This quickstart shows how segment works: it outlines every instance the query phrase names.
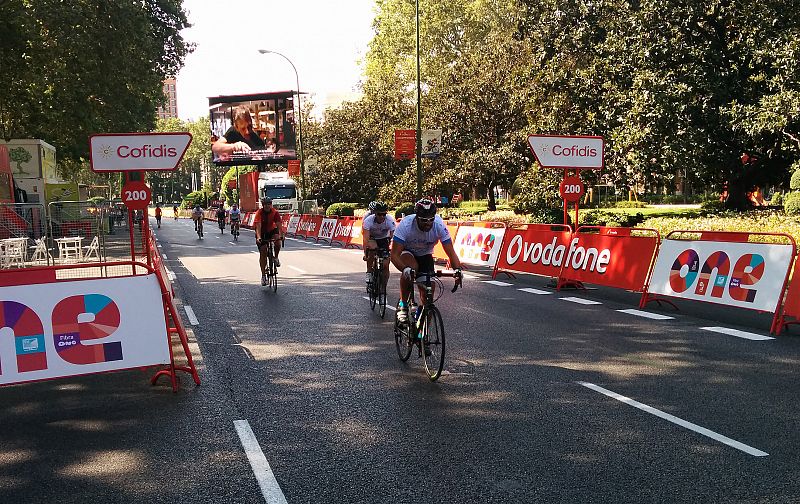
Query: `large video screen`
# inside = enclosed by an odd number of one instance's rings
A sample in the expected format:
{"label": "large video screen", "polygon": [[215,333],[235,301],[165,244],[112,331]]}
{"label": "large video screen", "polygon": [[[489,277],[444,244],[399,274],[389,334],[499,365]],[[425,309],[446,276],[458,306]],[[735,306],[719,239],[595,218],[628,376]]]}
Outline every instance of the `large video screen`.
{"label": "large video screen", "polygon": [[214,163],[220,166],[249,165],[284,164],[289,160],[298,159],[296,150],[297,144],[294,104],[294,91],[287,91],[249,95],[224,96],[209,98],[212,153]]}

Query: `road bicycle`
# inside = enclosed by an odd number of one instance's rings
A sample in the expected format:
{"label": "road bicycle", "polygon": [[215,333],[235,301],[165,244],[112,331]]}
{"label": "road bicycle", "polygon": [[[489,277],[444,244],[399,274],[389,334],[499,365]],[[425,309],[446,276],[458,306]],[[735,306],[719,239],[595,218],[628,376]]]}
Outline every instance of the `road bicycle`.
{"label": "road bicycle", "polygon": [[231,234],[233,237],[233,241],[238,241],[239,233],[239,224],[238,220],[231,220]]}
{"label": "road bicycle", "polygon": [[196,221],[197,225],[196,226],[196,231],[200,240],[203,238],[203,220],[205,220],[201,218]]}
{"label": "road bicycle", "polygon": [[218,218],[218,225],[222,234],[224,234],[225,225],[225,223],[226,225],[224,216],[223,218]]}
{"label": "road bicycle", "polygon": [[385,272],[384,268],[389,255],[388,250],[379,249],[373,253],[377,253],[376,264],[367,286],[369,297],[370,306],[373,311],[377,303],[379,307],[379,314],[381,318],[385,318],[387,296],[386,289],[387,278],[384,278]]}
{"label": "road bicycle", "polygon": [[266,285],[268,289],[272,289],[273,292],[277,292],[277,274],[278,272],[274,257],[274,243],[271,239],[267,243],[267,270],[266,268],[267,285]]}
{"label": "road bicycle", "polygon": [[[423,273],[418,277],[412,269],[412,280],[413,286],[405,303],[408,310],[408,322],[402,324],[398,318],[399,306],[395,315],[394,332],[396,347],[401,361],[406,362],[409,358],[414,347],[418,347],[418,357],[424,357],[424,367],[430,380],[435,381],[440,377],[443,367],[445,356],[445,335],[443,319],[434,302],[442,295],[443,287],[439,277],[454,277],[454,286],[451,292],[455,292],[459,287],[463,287],[463,279],[460,271],[447,272],[438,270],[431,274]],[[425,301],[418,316],[414,296],[414,292],[418,283],[425,288]],[[440,286],[439,295],[434,299],[433,288],[434,282]]]}

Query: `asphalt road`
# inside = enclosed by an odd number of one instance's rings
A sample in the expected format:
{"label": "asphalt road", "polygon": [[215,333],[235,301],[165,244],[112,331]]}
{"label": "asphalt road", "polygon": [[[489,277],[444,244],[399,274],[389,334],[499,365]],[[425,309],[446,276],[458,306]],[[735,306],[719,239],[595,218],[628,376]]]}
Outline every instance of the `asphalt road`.
{"label": "asphalt road", "polygon": [[[198,240],[189,220],[165,220],[157,234],[169,269],[174,272],[181,309],[190,306],[197,323],[191,326],[203,386],[196,387],[184,376],[178,395],[163,385],[150,388],[145,372],[128,372],[0,388],[0,502],[219,502],[358,503],[549,503],[800,502],[800,427],[797,386],[800,339],[791,335],[761,340],[742,338],[748,335],[768,336],[769,317],[681,302],[679,311],[657,305],[643,311],[669,319],[651,319],[636,313],[638,295],[607,289],[554,292],[538,277],[497,278],[506,285],[493,284],[487,271],[474,270],[457,293],[446,292],[437,303],[444,316],[448,343],[445,375],[436,383],[429,382],[415,353],[406,365],[397,359],[392,333],[392,311],[381,321],[365,301],[361,252],[288,239],[282,253],[278,293],[261,288],[252,232],[244,230],[238,244],[207,222],[205,240]],[[708,331],[707,326],[739,330],[739,336]]]}

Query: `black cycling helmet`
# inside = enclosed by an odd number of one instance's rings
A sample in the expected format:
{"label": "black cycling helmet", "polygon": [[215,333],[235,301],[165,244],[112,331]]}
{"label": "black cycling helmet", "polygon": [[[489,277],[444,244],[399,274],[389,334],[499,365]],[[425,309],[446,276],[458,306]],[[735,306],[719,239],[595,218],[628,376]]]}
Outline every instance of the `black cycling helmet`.
{"label": "black cycling helmet", "polygon": [[370,208],[373,213],[384,213],[388,211],[388,206],[385,202],[379,200],[375,201],[374,201],[370,204]]}
{"label": "black cycling helmet", "polygon": [[372,213],[374,213],[377,202],[378,201],[371,201],[368,205],[368,210]]}
{"label": "black cycling helmet", "polygon": [[264,196],[266,197],[262,197],[261,200],[262,205],[272,204],[272,199],[268,197]]}
{"label": "black cycling helmet", "polygon": [[433,218],[436,214],[437,208],[434,202],[427,198],[423,198],[416,202],[415,207],[415,212],[416,216],[425,219]]}

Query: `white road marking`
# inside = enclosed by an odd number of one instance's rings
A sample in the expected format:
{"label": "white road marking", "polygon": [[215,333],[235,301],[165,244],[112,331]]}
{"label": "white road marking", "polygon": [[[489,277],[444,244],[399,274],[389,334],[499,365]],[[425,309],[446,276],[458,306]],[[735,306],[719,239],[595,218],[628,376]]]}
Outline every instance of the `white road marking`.
{"label": "white road marking", "polygon": [[199,325],[199,322],[191,306],[187,305],[184,305],[184,308],[189,319],[191,325]]}
{"label": "white road marking", "polygon": [[162,253],[161,255],[163,260],[168,260],[168,259],[167,255]]}
{"label": "white road marking", "polygon": [[760,457],[769,455],[769,454],[690,422],[684,420],[662,411],[606,389],[597,385],[591,383],[578,381],[578,384],[624,403],[698,433],[732,447],[754,456]]}
{"label": "white road marking", "polygon": [[162,248],[162,245],[160,244],[157,245],[158,248]]}
{"label": "white road marking", "polygon": [[[392,306],[391,305],[387,303],[386,308],[391,310],[396,311],[396,307]],[[369,301],[370,298],[367,296],[362,296],[362,298]]]}
{"label": "white road marking", "polygon": [[357,250],[349,250],[347,251],[353,254],[359,255],[363,257],[363,251]]}
{"label": "white road marking", "polygon": [[286,499],[264,454],[249,424],[246,420],[235,420],[234,423],[236,430],[262,492],[263,497],[268,504],[287,504]]}
{"label": "white road marking", "polygon": [[473,273],[468,273],[462,272],[462,276],[467,279],[475,279],[483,277],[484,275]]}
{"label": "white road marking", "polygon": [[302,274],[306,274],[308,273],[304,270],[291,265],[287,265],[287,267],[296,271]]}
{"label": "white road marking", "polygon": [[489,280],[487,281],[483,281],[483,283],[485,283],[493,285],[505,287],[506,286],[510,286],[514,284],[495,280]]}
{"label": "white road marking", "polygon": [[171,282],[174,282],[176,278],[176,275],[171,270],[167,269],[166,272],[167,270],[168,277]]}
{"label": "white road marking", "polygon": [[654,313],[653,313],[635,309],[624,309],[622,310],[617,310],[618,312],[651,319],[658,320],[671,320],[675,317]]}
{"label": "white road marking", "polygon": [[256,254],[260,253],[257,251],[251,251],[251,253]]}
{"label": "white road marking", "polygon": [[552,291],[549,291],[532,288],[520,288],[517,290],[533,294],[542,295],[552,294]]}
{"label": "white road marking", "polygon": [[773,340],[775,338],[754,333],[747,332],[734,329],[730,328],[720,327],[701,327],[701,329],[712,332],[724,334],[746,339],[758,341]]}
{"label": "white road marking", "polygon": [[588,305],[598,305],[602,304],[601,302],[575,297],[565,297],[559,299],[579,304]]}

